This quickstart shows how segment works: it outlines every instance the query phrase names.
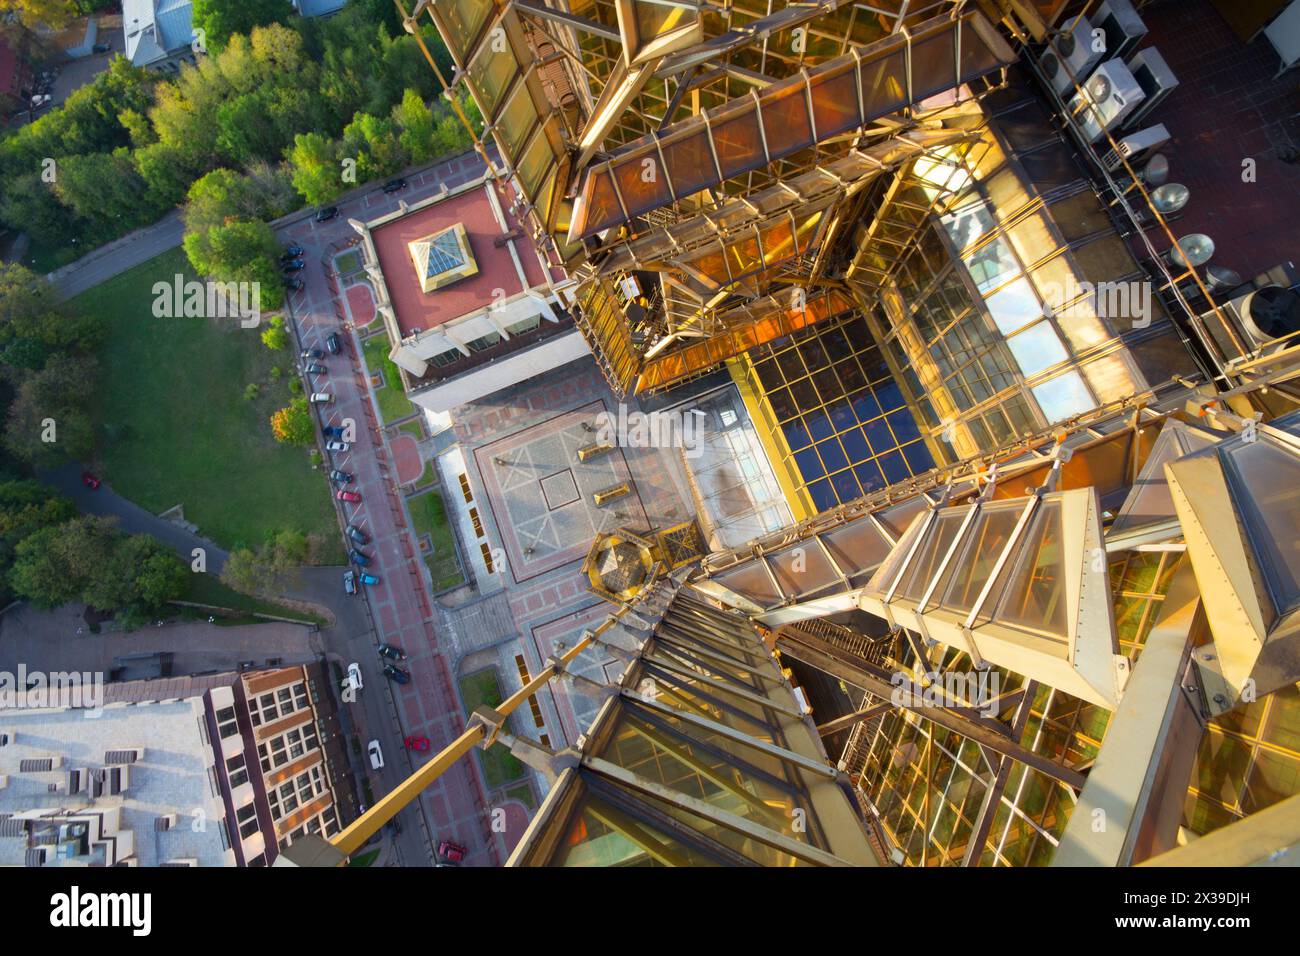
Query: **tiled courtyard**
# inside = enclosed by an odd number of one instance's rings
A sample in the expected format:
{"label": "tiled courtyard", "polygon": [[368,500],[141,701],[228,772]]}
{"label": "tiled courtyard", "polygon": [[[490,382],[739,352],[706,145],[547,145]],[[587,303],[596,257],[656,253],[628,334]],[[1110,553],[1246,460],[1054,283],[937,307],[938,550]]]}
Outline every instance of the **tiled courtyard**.
{"label": "tiled courtyard", "polygon": [[632,477],[621,449],[615,449],[584,462],[579,460],[578,450],[593,443],[595,415],[606,407],[603,402],[593,402],[476,448],[474,454],[514,579],[519,583],[584,557],[596,534],[619,527],[644,528],[649,524],[635,487],[630,493],[603,506],[594,504],[594,494],[626,482],[632,487]]}

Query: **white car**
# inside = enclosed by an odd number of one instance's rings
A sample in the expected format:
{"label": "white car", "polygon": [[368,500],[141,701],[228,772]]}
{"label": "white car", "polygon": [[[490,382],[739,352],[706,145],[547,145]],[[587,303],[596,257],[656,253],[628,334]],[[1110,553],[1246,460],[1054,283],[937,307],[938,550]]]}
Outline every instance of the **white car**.
{"label": "white car", "polygon": [[384,759],[379,741],[377,739],[369,742],[367,749],[369,756],[372,769],[378,771],[384,767]]}
{"label": "white car", "polygon": [[327,451],[334,452],[347,452],[351,446],[346,442],[335,440],[329,440],[325,446]]}
{"label": "white car", "polygon": [[312,403],[325,404],[332,403],[333,397],[331,393],[317,392],[310,395],[310,400]]}
{"label": "white car", "polygon": [[344,681],[344,689],[350,687],[360,691],[363,687],[362,674],[358,663],[354,662],[348,665],[347,675]]}

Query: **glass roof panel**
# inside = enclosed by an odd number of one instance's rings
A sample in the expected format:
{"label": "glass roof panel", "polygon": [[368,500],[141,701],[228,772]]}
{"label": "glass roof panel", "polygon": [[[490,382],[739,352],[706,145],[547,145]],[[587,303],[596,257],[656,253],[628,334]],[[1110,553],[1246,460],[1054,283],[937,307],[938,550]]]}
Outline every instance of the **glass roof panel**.
{"label": "glass roof panel", "polygon": [[1065,556],[1062,550],[1062,519],[1060,501],[1048,500],[1040,504],[1016,554],[1005,566],[994,592],[1002,595],[991,621],[1065,639],[1068,634],[1064,580]]}
{"label": "glass roof panel", "polygon": [[1293,451],[1267,440],[1255,440],[1234,442],[1220,452],[1230,465],[1228,469],[1236,503],[1249,530],[1249,538],[1261,565],[1279,615],[1300,604],[1300,457]]}
{"label": "glass roof panel", "polygon": [[921,599],[952,544],[963,521],[971,509],[970,505],[941,510],[909,565],[902,583],[896,594],[913,602]]}
{"label": "glass roof panel", "polygon": [[719,164],[725,179],[766,165],[766,161],[755,113],[752,108],[712,125],[713,138]]}
{"label": "glass roof panel", "polygon": [[982,507],[959,553],[945,576],[947,585],[941,584],[938,592],[943,607],[969,613],[992,572],[994,565],[1010,540],[1012,532],[1024,508],[1024,500],[1014,500],[1006,503]]}

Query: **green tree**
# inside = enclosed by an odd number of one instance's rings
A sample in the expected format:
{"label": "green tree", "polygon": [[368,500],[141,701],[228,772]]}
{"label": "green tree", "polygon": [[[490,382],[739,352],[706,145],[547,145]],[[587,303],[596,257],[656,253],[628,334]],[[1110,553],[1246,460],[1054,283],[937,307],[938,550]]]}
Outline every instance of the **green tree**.
{"label": "green tree", "polygon": [[28,375],[23,379],[9,408],[4,431],[4,445],[15,456],[32,466],[45,467],[58,465],[67,459],[86,460],[92,456],[94,449],[94,430],[90,407],[97,387],[98,363],[89,356],[59,354],[50,358],[43,369]]}
{"label": "green tree", "polygon": [[219,579],[227,586],[242,593],[253,595],[262,595],[275,575],[262,555],[250,548],[245,547],[232,550],[228,555]]}
{"label": "green tree", "polygon": [[275,350],[283,350],[290,345],[290,337],[284,326],[283,318],[277,316],[272,318],[268,326],[261,334],[261,340],[268,349]]}
{"label": "green tree", "polygon": [[96,516],[83,516],[57,525],[43,528],[30,535],[17,546],[15,560],[9,576],[11,588],[16,595],[43,609],[50,609],[78,600],[83,600],[92,583],[112,560],[118,534],[114,519]]}
{"label": "green tree", "polygon": [[293,9],[289,0],[193,0],[191,16],[194,29],[204,31],[207,48],[211,51],[220,51],[235,34],[248,34],[254,27],[276,22],[284,23],[293,15]]}
{"label": "green tree", "polygon": [[310,205],[318,205],[329,203],[343,192],[341,172],[334,143],[318,133],[297,134],[287,157],[290,166],[293,186]]}
{"label": "green tree", "polygon": [[136,619],[157,613],[170,601],[180,598],[185,592],[191,572],[170,548],[148,535],[124,535],[119,532],[113,536],[108,557],[103,564],[91,571],[80,596],[82,601],[102,611],[121,611]]}
{"label": "green tree", "polygon": [[314,443],[315,437],[314,422],[310,413],[308,403],[305,398],[295,398],[285,407],[277,411],[271,418],[272,434],[278,442],[297,445],[309,445]]}
{"label": "green tree", "polygon": [[204,231],[188,231],[183,240],[183,246],[192,265],[200,274],[221,282],[258,282],[260,287],[262,310],[276,309],[283,303],[283,289],[275,263],[280,250],[273,232],[265,222],[233,220]]}
{"label": "green tree", "polygon": [[154,220],[162,210],[152,199],[146,183],[137,170],[126,148],[120,148],[111,154],[99,153],[67,157],[59,162],[59,173],[55,189],[60,202],[82,221],[88,223],[95,237],[106,240]]}
{"label": "green tree", "polygon": [[400,129],[399,141],[413,163],[421,164],[431,161],[436,155],[434,151],[435,121],[434,113],[424,102],[418,92],[413,89],[407,89],[403,95],[402,101],[393,109],[393,120]]}
{"label": "green tree", "polygon": [[47,26],[57,29],[63,27],[77,15],[78,10],[75,0],[0,0],[0,21],[7,21],[11,15],[26,26],[31,28]]}
{"label": "green tree", "polygon": [[358,182],[364,182],[397,172],[407,164],[407,157],[399,138],[397,126],[392,120],[365,113],[358,113],[343,131],[342,155],[356,159]]}
{"label": "green tree", "polygon": [[71,500],[53,495],[49,487],[34,479],[0,481],[0,579],[7,581],[8,571],[12,564],[17,546],[28,537],[41,529],[62,523],[76,516],[76,508]]}

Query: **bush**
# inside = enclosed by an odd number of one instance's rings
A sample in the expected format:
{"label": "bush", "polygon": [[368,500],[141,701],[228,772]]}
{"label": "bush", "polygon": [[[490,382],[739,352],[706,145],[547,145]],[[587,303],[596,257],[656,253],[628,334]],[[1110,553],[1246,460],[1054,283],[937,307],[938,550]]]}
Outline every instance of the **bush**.
{"label": "bush", "polygon": [[244,399],[251,402],[257,398],[260,392],[260,385],[256,383],[249,383],[244,390]]}

